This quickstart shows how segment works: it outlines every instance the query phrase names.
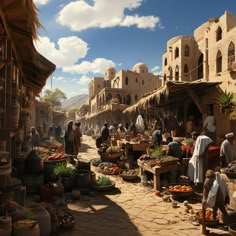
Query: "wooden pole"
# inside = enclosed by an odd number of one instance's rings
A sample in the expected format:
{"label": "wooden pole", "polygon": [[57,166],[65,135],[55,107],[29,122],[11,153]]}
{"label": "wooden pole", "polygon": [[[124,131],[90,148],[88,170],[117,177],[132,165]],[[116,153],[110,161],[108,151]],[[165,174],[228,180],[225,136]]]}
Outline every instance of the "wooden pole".
{"label": "wooden pole", "polygon": [[[203,191],[204,189],[204,185],[206,172],[208,164],[208,158],[207,151],[208,153],[209,144],[206,148],[206,149],[203,155],[203,174],[202,172],[203,176]],[[206,224],[206,219],[205,214],[206,216],[206,210],[203,204],[203,201],[202,203],[202,214],[203,212],[202,217],[202,233],[203,235],[207,235]]]}

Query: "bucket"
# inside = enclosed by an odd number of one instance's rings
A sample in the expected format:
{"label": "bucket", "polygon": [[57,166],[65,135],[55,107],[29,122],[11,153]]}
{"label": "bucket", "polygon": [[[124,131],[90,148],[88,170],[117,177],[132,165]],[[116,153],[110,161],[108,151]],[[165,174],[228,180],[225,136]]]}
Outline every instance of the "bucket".
{"label": "bucket", "polygon": [[81,170],[86,170],[91,171],[90,165],[90,161],[85,159],[79,158],[78,161],[78,169]]}
{"label": "bucket", "polygon": [[35,174],[37,175],[31,174],[25,174],[22,179],[22,182],[25,184],[26,188],[26,192],[29,193],[39,193],[40,187],[42,184],[43,186],[44,180],[44,175],[42,174]]}
{"label": "bucket", "polygon": [[78,170],[76,174],[76,187],[80,189],[84,189],[82,188],[86,189],[90,187],[90,171],[86,170]]}

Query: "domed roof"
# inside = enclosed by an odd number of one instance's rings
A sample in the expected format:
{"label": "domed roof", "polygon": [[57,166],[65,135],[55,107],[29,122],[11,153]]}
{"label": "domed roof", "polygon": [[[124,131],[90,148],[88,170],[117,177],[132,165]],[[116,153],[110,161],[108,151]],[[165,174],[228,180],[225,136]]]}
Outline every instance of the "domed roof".
{"label": "domed roof", "polygon": [[148,68],[146,64],[140,62],[136,64],[135,64],[132,69],[132,71],[137,72],[141,70],[139,69],[146,69],[148,72]]}
{"label": "domed roof", "polygon": [[115,71],[115,68],[113,67],[108,67],[108,69],[107,67],[105,71]]}

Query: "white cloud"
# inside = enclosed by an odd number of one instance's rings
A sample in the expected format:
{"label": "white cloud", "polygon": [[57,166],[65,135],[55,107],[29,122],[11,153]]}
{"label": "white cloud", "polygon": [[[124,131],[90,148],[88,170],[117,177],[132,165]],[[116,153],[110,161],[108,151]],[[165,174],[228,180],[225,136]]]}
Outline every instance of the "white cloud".
{"label": "white cloud", "polygon": [[157,26],[160,21],[159,17],[153,16],[141,16],[137,15],[131,16],[125,16],[125,11],[129,10],[131,11],[137,8],[142,4],[143,0],[93,0],[94,4],[90,5],[84,1],[77,1],[71,2],[63,7],[61,11],[59,12],[57,20],[61,25],[67,26],[73,31],[81,31],[90,28],[94,27],[105,28],[117,26],[123,26],[127,27],[135,25],[139,28],[148,28],[153,29]]}
{"label": "white cloud", "polygon": [[83,86],[87,85],[85,86],[88,86],[88,84],[91,80],[92,79],[86,76],[82,76],[77,83],[78,84]]}
{"label": "white cloud", "polygon": [[156,65],[158,66],[154,66],[151,70],[151,72],[154,72],[159,70],[160,68],[160,66]]}
{"label": "white cloud", "polygon": [[67,67],[63,67],[63,72],[67,72],[72,74],[76,74],[76,73],[80,74],[84,74],[84,75],[90,72],[94,73],[104,73],[106,68],[111,66],[114,67],[115,65],[115,63],[113,61],[102,58],[96,58],[95,60],[91,62],[87,61],[83,61],[82,63],[75,65]]}
{"label": "white cloud", "polygon": [[75,64],[78,60],[85,57],[86,56],[89,49],[87,43],[81,39],[75,36],[69,36],[71,37],[60,38],[57,43],[59,47],[56,47],[55,43],[50,41],[51,40],[47,37],[39,37],[39,40],[35,42],[36,49],[44,56],[54,63],[57,67],[61,68],[65,66],[71,66]]}
{"label": "white cloud", "polygon": [[161,20],[157,17],[151,16],[143,16],[141,17],[137,15],[133,16],[126,16],[122,22],[120,24],[121,26],[125,26],[129,27],[135,25],[137,25],[137,28],[144,28],[142,29],[148,28],[153,29],[157,26],[155,25]]}
{"label": "white cloud", "polygon": [[40,5],[45,5],[50,1],[48,0],[34,0],[34,3]]}
{"label": "white cloud", "polygon": [[113,61],[103,58],[96,58],[93,62],[84,61],[79,64],[77,62],[86,56],[89,49],[87,43],[78,37],[72,36],[73,37],[61,38],[58,41],[58,48],[55,43],[50,41],[49,37],[39,37],[39,41],[35,42],[36,49],[40,53],[55,64],[57,68],[61,68],[63,72],[74,74],[86,74],[90,72],[95,74],[96,73],[104,73],[105,69],[110,66],[115,66],[115,63]]}

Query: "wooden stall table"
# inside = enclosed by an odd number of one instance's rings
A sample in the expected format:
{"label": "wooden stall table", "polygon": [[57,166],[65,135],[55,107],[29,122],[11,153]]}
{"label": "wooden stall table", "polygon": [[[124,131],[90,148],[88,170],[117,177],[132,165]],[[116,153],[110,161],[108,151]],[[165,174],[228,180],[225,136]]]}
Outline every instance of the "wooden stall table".
{"label": "wooden stall table", "polygon": [[153,174],[154,185],[154,189],[156,190],[160,190],[161,185],[159,184],[161,183],[160,179],[160,175],[166,173],[170,173],[170,177],[171,177],[170,181],[173,183],[176,182],[176,172],[180,170],[181,170],[181,165],[178,163],[174,164],[164,167],[156,166],[152,167],[145,162],[147,161],[143,161],[139,160],[137,162],[140,169],[143,170],[150,172]]}
{"label": "wooden stall table", "polygon": [[147,148],[150,147],[151,144],[148,142],[138,142],[128,141],[124,139],[120,139],[122,140],[117,140],[117,146],[124,148],[126,156],[127,156],[129,162],[130,168],[133,168],[134,166],[134,155],[131,154],[135,153],[138,153],[139,156],[146,152]]}

